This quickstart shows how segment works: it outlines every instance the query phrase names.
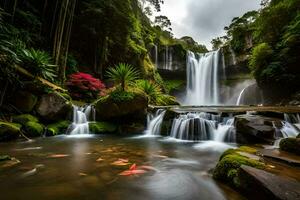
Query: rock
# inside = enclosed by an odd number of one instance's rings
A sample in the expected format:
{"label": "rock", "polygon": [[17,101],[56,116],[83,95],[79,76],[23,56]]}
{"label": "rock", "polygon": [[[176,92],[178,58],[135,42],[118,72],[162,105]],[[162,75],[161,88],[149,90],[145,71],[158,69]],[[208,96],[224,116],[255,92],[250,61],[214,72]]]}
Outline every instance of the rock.
{"label": "rock", "polygon": [[25,91],[20,91],[22,92],[17,92],[14,98],[13,103],[16,108],[22,112],[26,113],[30,113],[33,109],[37,103],[38,99],[36,96],[30,93]]}
{"label": "rock", "polygon": [[[122,119],[131,121],[132,120],[144,120],[144,116],[146,109],[148,106],[148,100],[146,96],[138,93],[134,93],[133,97],[130,99],[121,101],[117,101],[109,96],[99,100],[94,104],[96,109],[97,116],[97,120],[102,121],[104,121],[118,119],[122,118]],[[129,117],[126,116],[131,116]]]}
{"label": "rock", "polygon": [[18,123],[24,125],[28,122],[39,122],[38,118],[36,118],[36,117],[29,114],[21,114],[23,115],[13,116],[12,120],[14,121],[12,122]]}
{"label": "rock", "polygon": [[62,121],[52,124],[48,125],[47,128],[46,136],[53,136],[61,134],[65,134],[67,130],[71,123],[70,121]]}
{"label": "rock", "polygon": [[245,165],[261,169],[265,169],[265,164],[257,159],[253,159],[255,155],[254,156],[254,152],[256,152],[256,150],[249,147],[242,147],[238,149],[230,149],[224,152],[220,159],[220,160],[215,169],[214,168],[213,176],[215,179],[223,181],[237,188],[240,188],[241,178],[239,175],[240,166]]}
{"label": "rock", "polygon": [[137,123],[133,123],[131,124],[123,124],[120,128],[120,134],[128,135],[129,134],[140,134],[144,132],[145,128],[144,124]]}
{"label": "rock", "polygon": [[281,122],[279,119],[260,116],[258,115],[240,115],[235,117],[235,124],[237,135],[237,143],[247,144],[264,143],[272,143],[275,139],[275,128],[273,127],[273,123],[275,123],[278,128],[281,126]]}
{"label": "rock", "polygon": [[296,155],[292,154],[288,152],[277,149],[262,149],[264,150],[260,150],[259,153],[261,156],[272,159],[277,161],[282,162],[291,166],[293,166],[300,167],[300,157]]}
{"label": "rock", "polygon": [[280,145],[280,149],[284,151],[285,151],[299,155],[300,155],[300,138],[287,138],[282,140],[281,139]]}
{"label": "rock", "polygon": [[54,93],[49,93],[51,94],[43,95],[37,106],[37,112],[44,120],[49,121],[65,120],[68,116],[69,114],[72,110],[72,104],[63,97],[61,95]]}
{"label": "rock", "polygon": [[91,132],[95,134],[109,133],[116,132],[117,130],[117,126],[113,124],[106,122],[92,122],[94,123],[89,123],[89,127],[90,131]]}
{"label": "rock", "polygon": [[240,175],[243,179],[242,178],[241,184],[244,190],[246,190],[248,194],[259,199],[270,199],[291,200],[300,200],[300,183],[293,179],[282,176],[278,176],[262,170],[247,166],[241,166]]}
{"label": "rock", "polygon": [[20,134],[21,129],[21,125],[19,124],[14,123],[2,122],[0,120],[0,142],[13,140],[18,138]]}
{"label": "rock", "polygon": [[28,122],[24,125],[25,135],[28,137],[38,137],[42,136],[42,135],[44,132],[44,126],[41,124],[37,122],[30,121]]}
{"label": "rock", "polygon": [[6,161],[11,160],[11,157],[7,155],[0,155],[0,163],[2,161]]}

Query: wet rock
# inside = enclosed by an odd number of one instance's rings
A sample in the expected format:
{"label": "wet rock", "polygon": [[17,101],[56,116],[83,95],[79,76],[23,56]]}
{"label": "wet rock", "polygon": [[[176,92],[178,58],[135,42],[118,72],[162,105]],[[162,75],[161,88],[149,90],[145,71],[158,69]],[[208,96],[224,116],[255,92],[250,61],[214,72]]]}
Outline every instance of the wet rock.
{"label": "wet rock", "polygon": [[71,123],[70,121],[62,121],[52,124],[48,125],[47,127],[46,136],[53,136],[61,134],[65,134],[68,128]]}
{"label": "wet rock", "polygon": [[214,168],[213,176],[215,179],[223,181],[237,188],[241,188],[241,178],[239,174],[239,171],[242,165],[245,165],[253,167],[260,169],[264,169],[265,168],[265,164],[258,159],[257,158],[255,154],[257,152],[256,150],[249,147],[240,147],[242,148],[234,149],[230,149],[224,152],[220,159],[220,160],[215,169]]}
{"label": "wet rock", "polygon": [[5,122],[1,122],[0,120],[0,142],[13,140],[18,138],[20,134],[21,129],[21,125],[20,124]]}
{"label": "wet rock", "polygon": [[37,106],[37,112],[44,120],[49,121],[65,120],[72,111],[72,105],[67,99],[56,93],[49,93],[51,94],[43,95]]}
{"label": "wet rock", "polygon": [[280,145],[280,149],[284,151],[285,151],[299,155],[300,155],[300,138],[287,138],[282,140],[281,139]]}
{"label": "wet rock", "polygon": [[34,108],[37,103],[38,99],[37,96],[34,95],[28,92],[24,91],[19,91],[21,92],[17,92],[14,98],[13,103],[16,108],[22,112],[26,113],[30,113]]}
{"label": "wet rock", "polygon": [[125,121],[138,120],[145,120],[144,116],[146,109],[148,106],[148,101],[147,97],[141,94],[135,93],[133,98],[125,101],[116,102],[115,100],[109,97],[100,100],[95,103],[95,106],[97,115],[97,119],[100,121],[104,120],[104,121],[108,120],[117,119],[123,118]]}
{"label": "wet rock", "polygon": [[247,191],[247,193],[253,197],[257,197],[260,199],[270,199],[291,200],[295,200],[300,199],[300,183],[293,179],[281,176],[278,176],[262,170],[247,166],[241,166],[240,175],[243,178],[241,182],[243,189]]}
{"label": "wet rock", "polygon": [[117,130],[117,126],[113,124],[105,122],[91,122],[93,123],[89,123],[89,127],[90,131],[91,132],[95,134],[108,133],[116,132]]}
{"label": "wet rock", "polygon": [[281,122],[279,119],[266,117],[257,115],[240,115],[235,117],[235,124],[237,136],[237,142],[240,143],[245,144],[266,143],[272,143],[275,139],[275,128],[273,127],[273,123],[275,123],[278,128],[281,126]]}

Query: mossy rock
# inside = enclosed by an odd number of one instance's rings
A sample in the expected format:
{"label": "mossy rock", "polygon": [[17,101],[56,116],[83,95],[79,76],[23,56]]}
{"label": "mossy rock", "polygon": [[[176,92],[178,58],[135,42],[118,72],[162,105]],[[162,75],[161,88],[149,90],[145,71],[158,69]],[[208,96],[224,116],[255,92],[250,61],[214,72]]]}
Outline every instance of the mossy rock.
{"label": "mossy rock", "polygon": [[8,161],[12,159],[10,156],[6,155],[0,155],[0,162],[4,161]]}
{"label": "mossy rock", "polygon": [[9,141],[18,138],[20,134],[22,125],[14,123],[4,122],[0,122],[0,141]]}
{"label": "mossy rock", "polygon": [[[239,172],[242,165],[245,165],[253,167],[259,169],[264,169],[266,165],[262,162],[258,160],[252,159],[250,155],[254,155],[257,151],[257,150],[252,148],[243,146],[237,149],[230,149],[224,152],[219,162],[214,170],[213,175],[215,179],[223,181],[237,188],[243,188],[243,187],[240,182],[248,182],[244,180],[241,180],[241,177]],[[249,156],[245,155],[249,154]]]}
{"label": "mossy rock", "polygon": [[66,132],[68,128],[71,123],[70,121],[62,121],[52,124],[48,125],[47,128],[47,136],[53,136],[66,133]]}
{"label": "mossy rock", "polygon": [[91,132],[95,134],[108,133],[112,133],[117,131],[117,126],[113,124],[105,122],[93,122],[89,124],[90,133]]}
{"label": "mossy rock", "polygon": [[27,92],[21,91],[23,92],[17,92],[14,98],[13,103],[17,109],[23,112],[27,113],[31,112],[37,103],[38,99],[37,96],[34,95],[28,92]]}
{"label": "mossy rock", "polygon": [[293,153],[299,155],[300,155],[300,138],[287,138],[282,140],[281,139],[280,145],[280,149],[287,152]]}
{"label": "mossy rock", "polygon": [[28,122],[24,125],[25,133],[25,135],[29,137],[38,137],[42,136],[42,135],[44,131],[44,125],[41,124],[37,122],[30,121]]}
{"label": "mossy rock", "polygon": [[35,123],[39,122],[38,118],[29,114],[21,114],[23,115],[14,116],[13,118],[13,122],[18,123],[24,125],[26,125],[26,123],[31,122],[37,122]]}

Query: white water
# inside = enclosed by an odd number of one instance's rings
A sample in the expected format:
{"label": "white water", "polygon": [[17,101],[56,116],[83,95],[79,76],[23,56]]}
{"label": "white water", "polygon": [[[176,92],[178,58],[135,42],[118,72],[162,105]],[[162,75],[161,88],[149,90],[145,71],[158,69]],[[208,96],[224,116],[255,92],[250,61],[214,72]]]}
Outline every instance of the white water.
{"label": "white water", "polygon": [[158,68],[158,49],[157,45],[154,45],[154,49],[155,53],[154,51],[155,61],[155,67]]}
{"label": "white water", "polygon": [[214,115],[206,113],[190,113],[186,114],[181,114],[178,118],[174,119],[172,127],[170,137],[182,140],[203,141],[207,141],[209,140],[219,142],[235,142],[235,132],[233,124],[234,121],[233,118],[223,118],[218,115]]}
{"label": "white water", "polygon": [[147,120],[147,130],[145,132],[145,136],[157,136],[161,135],[161,128],[165,113],[166,113],[166,110],[160,109],[156,111],[155,114],[148,113]]}
{"label": "white water", "polygon": [[69,130],[70,135],[77,135],[90,134],[89,127],[89,122],[91,121],[95,121],[95,115],[96,113],[93,107],[90,105],[83,107],[79,107],[74,105],[73,108],[73,123],[70,125]]}
{"label": "white water", "polygon": [[172,48],[169,48],[169,46],[165,46],[164,58],[163,61],[162,66],[158,67],[161,69],[171,71],[173,70],[173,55]]}
{"label": "white water", "polygon": [[216,51],[203,54],[196,54],[192,52],[187,52],[187,83],[185,105],[218,105],[219,103],[220,90],[219,85],[219,68],[220,50]]}
{"label": "white water", "polygon": [[238,99],[237,100],[236,106],[237,104],[237,106],[242,105],[242,99],[245,91],[248,87],[247,85],[247,87],[243,89],[239,95]]}

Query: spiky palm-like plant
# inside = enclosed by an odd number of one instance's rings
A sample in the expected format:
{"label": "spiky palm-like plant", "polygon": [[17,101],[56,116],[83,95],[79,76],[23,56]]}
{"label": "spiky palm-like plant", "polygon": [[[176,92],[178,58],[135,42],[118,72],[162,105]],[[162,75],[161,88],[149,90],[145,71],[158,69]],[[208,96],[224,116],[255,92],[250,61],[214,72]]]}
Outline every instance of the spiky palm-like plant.
{"label": "spiky palm-like plant", "polygon": [[136,87],[142,91],[147,95],[149,99],[149,103],[156,104],[156,102],[160,95],[162,95],[162,92],[160,87],[155,83],[153,83],[147,80],[138,80],[136,83]]}
{"label": "spiky palm-like plant", "polygon": [[118,63],[114,68],[110,68],[107,73],[107,77],[111,80],[117,85],[120,84],[121,86],[122,91],[125,91],[125,88],[130,84],[137,80],[139,76],[139,72],[130,65],[128,64],[122,63]]}

